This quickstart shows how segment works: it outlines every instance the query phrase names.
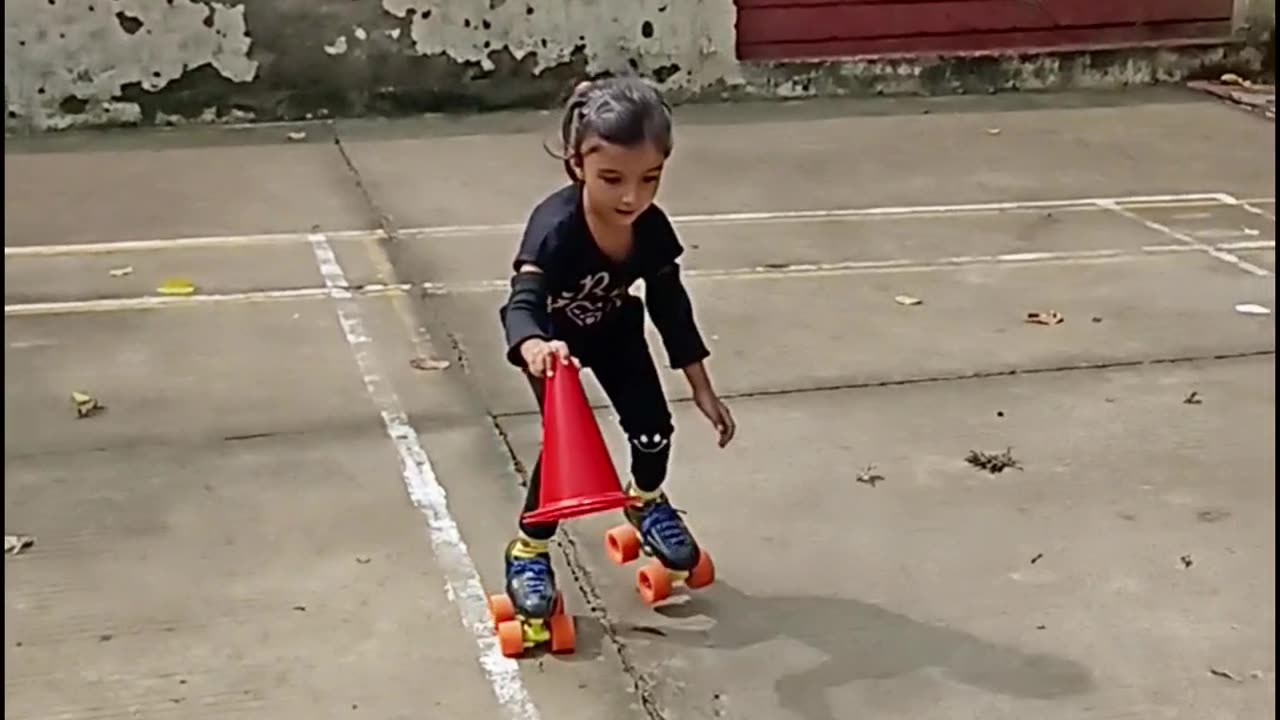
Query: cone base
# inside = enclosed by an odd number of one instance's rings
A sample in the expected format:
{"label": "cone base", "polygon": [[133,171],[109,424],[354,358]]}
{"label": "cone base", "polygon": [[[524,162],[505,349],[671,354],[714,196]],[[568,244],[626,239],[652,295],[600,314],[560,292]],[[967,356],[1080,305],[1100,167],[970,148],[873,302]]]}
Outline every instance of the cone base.
{"label": "cone base", "polygon": [[572,498],[552,503],[522,515],[522,520],[529,523],[554,522],[625,507],[637,501],[633,496],[621,491],[614,491],[593,496]]}

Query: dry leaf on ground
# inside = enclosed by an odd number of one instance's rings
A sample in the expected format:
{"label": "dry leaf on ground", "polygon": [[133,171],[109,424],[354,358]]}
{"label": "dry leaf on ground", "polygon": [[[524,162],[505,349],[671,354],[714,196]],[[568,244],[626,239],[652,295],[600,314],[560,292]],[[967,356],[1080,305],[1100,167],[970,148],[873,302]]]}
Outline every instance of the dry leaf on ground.
{"label": "dry leaf on ground", "polygon": [[195,292],[195,286],[190,280],[183,278],[171,278],[166,280],[157,288],[157,292],[163,295],[181,296],[190,295]]}
{"label": "dry leaf on ground", "polygon": [[17,555],[34,545],[35,539],[30,536],[17,534],[11,535],[6,533],[5,538],[5,555]]}
{"label": "dry leaf on ground", "polygon": [[1045,325],[1054,325],[1062,323],[1065,319],[1060,312],[1053,310],[1039,312],[1028,312],[1026,316],[1026,322],[1031,323]]}
{"label": "dry leaf on ground", "polygon": [[89,417],[105,409],[105,407],[94,397],[90,394],[78,391],[71,391],[71,399],[75,408],[78,418],[84,418]]}

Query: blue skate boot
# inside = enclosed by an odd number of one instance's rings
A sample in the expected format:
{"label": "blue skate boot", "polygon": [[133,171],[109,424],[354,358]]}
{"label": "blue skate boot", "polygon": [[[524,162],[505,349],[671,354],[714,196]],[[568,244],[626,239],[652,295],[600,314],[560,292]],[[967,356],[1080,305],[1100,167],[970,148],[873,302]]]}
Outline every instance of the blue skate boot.
{"label": "blue skate boot", "polygon": [[644,554],[653,559],[638,569],[636,581],[638,591],[645,602],[653,604],[669,597],[674,584],[682,583],[687,587],[696,589],[714,582],[714,566],[709,554],[699,546],[681,517],[681,513],[673,507],[664,492],[645,493],[633,487],[629,492],[637,498],[637,503],[624,509],[627,524],[614,527],[606,535],[606,553],[616,564],[626,564]]}
{"label": "blue skate boot", "polygon": [[555,585],[555,577],[547,542],[520,537],[510,542],[504,553],[506,584],[506,594],[489,596],[489,604],[502,652],[506,657],[518,657],[531,647],[549,643],[553,652],[572,652],[575,645],[573,618],[565,613],[563,597]]}

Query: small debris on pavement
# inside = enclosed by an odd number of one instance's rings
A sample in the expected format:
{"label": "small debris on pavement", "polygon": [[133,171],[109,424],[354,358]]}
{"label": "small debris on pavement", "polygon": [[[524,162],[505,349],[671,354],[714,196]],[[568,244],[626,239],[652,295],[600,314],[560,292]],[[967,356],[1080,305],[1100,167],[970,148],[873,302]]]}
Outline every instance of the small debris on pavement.
{"label": "small debris on pavement", "polygon": [[1027,323],[1039,324],[1049,326],[1059,324],[1064,322],[1064,318],[1060,312],[1054,310],[1039,312],[1028,312],[1025,319]]}
{"label": "small debris on pavement", "polygon": [[894,297],[894,301],[900,305],[909,306],[919,305],[922,303],[922,299],[907,295],[898,295]]}
{"label": "small debris on pavement", "polygon": [[438,371],[448,368],[451,364],[446,360],[440,360],[419,356],[411,359],[409,363],[412,368],[421,371]]}
{"label": "small debris on pavement", "polygon": [[1043,624],[1039,624],[1035,626],[1037,630],[1045,630],[1047,626]]}
{"label": "small debris on pavement", "polygon": [[19,534],[5,534],[4,551],[6,555],[18,555],[34,545],[35,537]]}
{"label": "small debris on pavement", "polygon": [[1188,568],[1192,567],[1194,563],[1192,558],[1190,554],[1185,554],[1180,557],[1180,560],[1184,568]]}
{"label": "small debris on pavement", "polygon": [[357,556],[355,559],[358,564],[368,564],[371,562],[371,558],[364,556]]}
{"label": "small debris on pavement", "polygon": [[1012,457],[1011,448],[1007,448],[1003,453],[988,453],[983,451],[971,450],[965,458],[967,463],[977,468],[985,470],[992,474],[998,474],[1009,468],[1023,470],[1022,466]]}
{"label": "small debris on pavement", "polygon": [[118,278],[132,274],[135,269],[131,266],[123,266],[121,267],[113,268],[108,271],[110,276]]}
{"label": "small debris on pavement", "polygon": [[712,718],[728,718],[728,705],[727,698],[721,693],[717,692],[712,695],[711,707],[712,705]]}
{"label": "small debris on pavement", "polygon": [[307,609],[305,605],[292,605],[292,610],[300,612],[305,612]]}
{"label": "small debris on pavement", "polygon": [[647,625],[634,625],[630,628],[633,632],[647,634],[660,637],[667,637],[667,632],[660,628]]}
{"label": "small debris on pavement", "polygon": [[1261,679],[1263,676],[1263,672],[1259,670],[1254,670],[1249,673],[1249,677],[1253,679]]}
{"label": "small debris on pavement", "polygon": [[1030,559],[1030,564],[1035,564],[1044,557],[1044,553],[1038,553]]}
{"label": "small debris on pavement", "polygon": [[997,418],[1001,418],[1005,417],[1005,413],[1001,410],[997,410],[996,412],[996,416]]}
{"label": "small debris on pavement", "polygon": [[986,129],[987,134],[993,136],[999,135],[1001,133],[1001,129],[992,127]]}
{"label": "small debris on pavement", "polygon": [[1210,667],[1209,672],[1211,675],[1236,682],[1241,682],[1241,680],[1230,671],[1216,667]]}
{"label": "small debris on pavement", "polygon": [[1100,316],[1095,316],[1091,317],[1091,322],[1096,324],[1097,323],[1101,323],[1104,319]]}
{"label": "small debris on pavement", "polygon": [[1235,305],[1235,309],[1238,313],[1250,315],[1271,315],[1271,310],[1264,306],[1252,303],[1243,303]]}
{"label": "small debris on pavement", "polygon": [[79,391],[71,391],[71,397],[78,419],[90,417],[99,412],[106,408],[94,397],[87,393]]}
{"label": "small debris on pavement", "polygon": [[179,296],[192,295],[195,291],[195,286],[190,280],[183,278],[171,278],[166,280],[157,288],[157,292],[163,295]]}
{"label": "small debris on pavement", "polygon": [[871,465],[866,467],[863,471],[859,472],[855,478],[856,482],[869,485],[874,488],[876,484],[885,480],[884,476],[874,472],[875,466]]}
{"label": "small debris on pavement", "polygon": [[1187,395],[1182,402],[1189,405],[1199,405],[1203,402],[1199,395],[1198,391],[1193,391]]}
{"label": "small debris on pavement", "polygon": [[305,140],[307,137],[307,133],[304,131],[294,131],[288,133],[286,137],[289,141],[293,141],[295,142]]}

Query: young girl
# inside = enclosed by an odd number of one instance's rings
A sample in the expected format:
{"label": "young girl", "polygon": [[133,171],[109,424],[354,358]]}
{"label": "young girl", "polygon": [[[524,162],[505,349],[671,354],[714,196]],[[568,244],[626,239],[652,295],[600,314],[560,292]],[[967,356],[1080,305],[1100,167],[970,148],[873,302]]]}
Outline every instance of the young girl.
{"label": "young girl", "polygon": [[[500,312],[511,363],[523,369],[542,408],[544,378],[554,372],[557,363],[575,362],[592,371],[615,409],[629,442],[631,479],[627,491],[643,502],[623,512],[662,563],[672,570],[690,571],[700,558],[698,546],[660,488],[666,476],[674,426],[644,332],[645,305],[663,341],[670,367],[684,371],[696,405],[715,428],[722,448],[734,437],[735,421],[714,390],[703,362],[710,354],[697,328],[688,294],[680,281],[678,258],[684,252],[668,217],[653,203],[664,166],[673,148],[671,110],[655,89],[636,77],[619,77],[579,83],[567,104],[561,128],[565,168],[571,183],[546,198],[533,210],[514,261],[510,297]],[[544,619],[551,613],[556,588],[547,545],[557,528],[555,523],[531,525],[521,522],[518,535],[505,549],[507,592],[521,616]],[[541,471],[540,457],[527,490],[525,512],[537,508]],[[637,279],[644,279],[645,301],[627,292]]]}

